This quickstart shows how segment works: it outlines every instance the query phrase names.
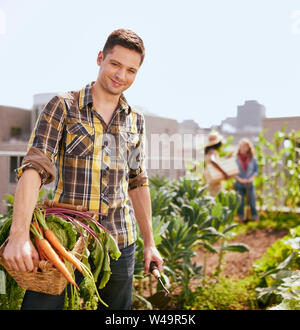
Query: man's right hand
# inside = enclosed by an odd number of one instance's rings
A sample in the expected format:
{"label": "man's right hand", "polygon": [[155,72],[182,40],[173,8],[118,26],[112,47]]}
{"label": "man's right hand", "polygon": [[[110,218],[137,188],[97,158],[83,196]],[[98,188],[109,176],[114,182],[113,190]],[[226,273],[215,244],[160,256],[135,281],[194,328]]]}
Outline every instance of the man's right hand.
{"label": "man's right hand", "polygon": [[23,272],[28,271],[37,271],[37,267],[39,260],[39,256],[28,235],[20,234],[22,235],[14,235],[9,236],[8,242],[3,253],[3,257],[10,268],[14,270]]}
{"label": "man's right hand", "polygon": [[30,239],[30,226],[34,209],[38,199],[41,182],[41,178],[37,170],[30,168],[24,171],[17,184],[14,201],[13,211],[13,215],[8,242],[3,253],[4,258],[9,267],[16,271],[36,271],[38,267],[39,256]]}

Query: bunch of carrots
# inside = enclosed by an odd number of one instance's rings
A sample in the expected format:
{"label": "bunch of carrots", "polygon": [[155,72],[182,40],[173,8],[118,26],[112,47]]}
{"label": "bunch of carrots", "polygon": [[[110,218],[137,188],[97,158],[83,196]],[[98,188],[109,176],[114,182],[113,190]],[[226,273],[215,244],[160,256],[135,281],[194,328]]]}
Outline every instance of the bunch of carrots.
{"label": "bunch of carrots", "polygon": [[[94,276],[89,267],[82,262],[69,251],[63,245],[52,230],[47,225],[47,217],[53,215],[64,219],[72,223],[82,238],[86,240],[88,237],[94,239],[97,244],[102,247],[100,232],[106,232],[110,244],[109,248],[113,259],[118,259],[121,254],[116,243],[112,237],[110,231],[108,230],[92,217],[96,214],[102,214],[104,213],[88,212],[83,212],[62,208],[48,207],[44,209],[36,208],[33,213],[33,217],[30,229],[34,236],[35,243],[40,257],[41,259],[50,261],[56,269],[58,269],[70,284],[79,290],[79,288],[70,272],[66,266],[64,260],[68,261],[78,269],[84,276],[89,278],[94,288],[94,292],[102,304],[108,307],[108,305],[101,299],[96,285]],[[109,260],[104,273],[106,275],[102,281],[101,279],[101,289],[107,282],[110,275]],[[102,254],[102,260],[107,253],[108,257],[108,250],[105,251],[107,252]]]}
{"label": "bunch of carrots", "polygon": [[35,212],[33,218],[31,225],[31,231],[34,235],[34,238],[39,255],[42,260],[47,260],[51,262],[55,268],[57,268],[67,280],[69,282],[75,286],[79,291],[79,288],[65,264],[64,259],[68,261],[72,264],[83,274],[84,274],[80,261],[70,252],[66,250],[53,231],[48,228],[45,218],[41,211],[39,212]]}

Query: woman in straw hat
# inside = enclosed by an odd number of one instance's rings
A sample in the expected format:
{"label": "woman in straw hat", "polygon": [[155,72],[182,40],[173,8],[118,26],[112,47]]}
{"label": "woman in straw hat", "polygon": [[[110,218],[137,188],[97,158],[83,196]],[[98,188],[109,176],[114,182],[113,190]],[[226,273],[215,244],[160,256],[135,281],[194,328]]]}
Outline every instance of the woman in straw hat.
{"label": "woman in straw hat", "polygon": [[222,173],[225,179],[228,177],[226,172],[220,165],[218,161],[219,159],[219,150],[223,143],[222,141],[223,139],[221,135],[216,131],[212,131],[208,136],[208,140],[205,146],[204,152],[205,156],[205,163],[204,176],[208,183],[208,191],[211,196],[215,197],[222,189],[222,185],[221,181],[219,181],[215,183],[210,182],[208,172],[207,165],[212,163],[214,167]]}

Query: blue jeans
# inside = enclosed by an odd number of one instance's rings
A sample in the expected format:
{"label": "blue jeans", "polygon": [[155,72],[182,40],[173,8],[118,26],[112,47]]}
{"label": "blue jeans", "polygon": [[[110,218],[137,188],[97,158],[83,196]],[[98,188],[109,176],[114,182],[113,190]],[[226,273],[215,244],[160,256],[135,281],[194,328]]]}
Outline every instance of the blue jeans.
{"label": "blue jeans", "polygon": [[252,218],[253,219],[258,219],[258,214],[256,208],[256,198],[255,189],[252,183],[250,184],[241,184],[240,182],[236,182],[234,186],[236,190],[239,194],[241,198],[241,202],[240,204],[237,212],[240,219],[244,219],[245,198],[247,198],[247,202],[248,202],[250,207]]}
{"label": "blue jeans", "polygon": [[[112,274],[108,282],[104,288],[99,291],[100,297],[109,307],[107,308],[99,302],[98,309],[100,310],[104,309],[117,310],[130,310],[131,308],[132,289],[135,260],[135,243],[127,247],[120,250],[122,254],[118,260],[110,259],[110,265]],[[26,290],[21,308],[23,310],[62,310],[64,305],[65,291],[60,295],[50,295],[38,292]],[[79,272],[75,271],[76,282],[78,283],[82,280],[82,276]],[[101,279],[101,273],[99,277]]]}

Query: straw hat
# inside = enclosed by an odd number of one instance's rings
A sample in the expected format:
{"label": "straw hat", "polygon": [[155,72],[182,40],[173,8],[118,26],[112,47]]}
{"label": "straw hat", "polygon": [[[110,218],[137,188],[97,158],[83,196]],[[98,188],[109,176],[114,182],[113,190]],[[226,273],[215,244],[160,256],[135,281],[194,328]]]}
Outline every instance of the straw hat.
{"label": "straw hat", "polygon": [[205,144],[205,148],[208,147],[213,146],[221,142],[221,144],[223,139],[222,137],[217,131],[213,131],[209,134],[207,143]]}

